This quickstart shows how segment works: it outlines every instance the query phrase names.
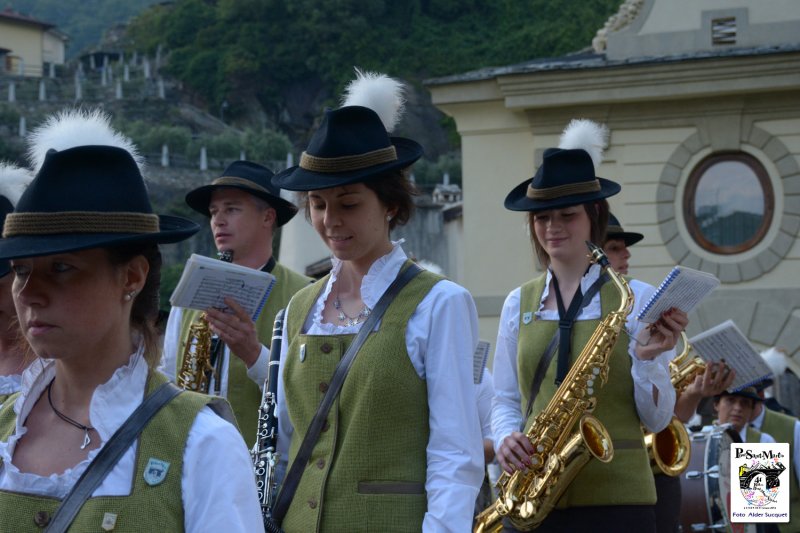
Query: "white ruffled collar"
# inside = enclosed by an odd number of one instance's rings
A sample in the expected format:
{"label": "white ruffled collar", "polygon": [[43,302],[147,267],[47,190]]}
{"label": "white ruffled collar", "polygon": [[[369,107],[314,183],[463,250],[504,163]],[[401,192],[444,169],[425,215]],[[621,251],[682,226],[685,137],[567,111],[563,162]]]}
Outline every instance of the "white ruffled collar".
{"label": "white ruffled collar", "polygon": [[21,384],[21,374],[15,374],[11,375],[0,375],[0,395],[5,395],[12,394],[20,390]]}
{"label": "white ruffled collar", "polygon": [[[404,240],[392,241],[392,251],[376,260],[371,266],[367,274],[363,277],[360,289],[362,301],[370,308],[374,308],[380,298],[397,276],[402,266],[407,261],[407,256],[401,246]],[[356,324],[352,326],[343,326],[323,322],[323,315],[324,305],[330,294],[342,267],[342,261],[333,256],[330,276],[326,285],[317,299],[310,316],[311,320],[309,325],[324,334],[337,335],[355,333],[359,331],[361,324]]]}
{"label": "white ruffled collar", "polygon": [[[550,319],[554,315],[558,320],[558,310],[549,310],[544,308],[544,304],[548,296],[553,276],[552,269],[548,267],[546,273],[545,286],[541,296],[539,308],[536,314],[539,319]],[[601,266],[595,263],[591,265],[581,279],[580,288],[584,295],[590,287],[599,278],[601,271]],[[566,301],[565,305],[570,305]]]}
{"label": "white ruffled collar", "polygon": [[[46,476],[20,472],[11,462],[17,442],[28,431],[24,424],[31,410],[47,386],[55,376],[55,359],[37,359],[22,374],[21,394],[15,402],[14,409],[17,415],[15,431],[6,442],[0,442],[0,479],[7,478],[1,485],[25,486],[35,494],[65,496],[90,463],[101,450],[102,446],[90,452],[85,460],[59,474],[53,474]],[[142,401],[148,372],[148,366],[143,355],[143,344],[130,356],[128,364],[119,367],[109,380],[96,388],[90,404],[90,425],[95,428],[103,443],[107,441]],[[81,438],[76,429],[76,439]]]}

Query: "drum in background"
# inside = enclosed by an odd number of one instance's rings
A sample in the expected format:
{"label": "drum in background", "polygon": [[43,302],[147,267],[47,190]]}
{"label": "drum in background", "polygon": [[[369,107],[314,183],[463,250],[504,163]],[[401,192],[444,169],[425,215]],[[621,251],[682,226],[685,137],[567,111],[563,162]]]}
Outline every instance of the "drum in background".
{"label": "drum in background", "polygon": [[729,519],[730,515],[729,507],[731,494],[730,459],[730,444],[741,442],[740,436],[730,427],[720,426],[709,430],[694,432],[690,435],[691,445],[691,459],[687,470],[681,477],[681,526],[683,532],[704,531],[743,533],[755,533],[754,524],[732,524]]}

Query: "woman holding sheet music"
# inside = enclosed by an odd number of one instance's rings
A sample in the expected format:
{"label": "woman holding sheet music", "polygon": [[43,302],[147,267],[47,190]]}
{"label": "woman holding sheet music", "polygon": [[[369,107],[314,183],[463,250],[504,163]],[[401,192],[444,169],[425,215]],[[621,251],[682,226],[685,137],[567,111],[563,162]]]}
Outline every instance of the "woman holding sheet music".
{"label": "woman holding sheet music", "polygon": [[[483,476],[482,444],[472,374],[472,356],[477,344],[477,313],[470,294],[463,288],[415,265],[389,236],[390,229],[409,220],[413,204],[407,170],[423,153],[420,145],[409,139],[388,136],[398,118],[401,84],[385,76],[361,72],[350,85],[344,107],[327,112],[298,165],[275,176],[272,182],[284,189],[302,191],[307,216],[333,255],[331,275],[295,294],[287,309],[278,393],[280,458],[288,466],[273,514],[287,533],[318,531],[468,531],[471,527],[475,501]],[[355,353],[345,380],[338,381],[338,364]],[[318,411],[318,405],[328,399],[333,403],[329,412]],[[346,353],[366,335],[363,346]]]}
{"label": "woman holding sheet music", "polygon": [[[21,390],[0,407],[0,531],[37,531],[48,526],[56,531],[121,531],[258,531],[263,529],[248,451],[236,428],[222,417],[231,412],[223,400],[177,390],[156,368],[159,354],[156,321],[161,260],[158,244],[183,241],[200,229],[191,220],[153,214],[135,155],[135,147],[109,127],[108,118],[99,113],[67,112],[52,118],[32,136],[36,143],[32,148],[38,173],[6,220],[0,247],[0,259],[11,259],[12,293],[22,331],[37,357],[22,374]],[[152,416],[141,420],[143,408]]]}
{"label": "woman holding sheet music", "polygon": [[[532,390],[536,369],[553,334],[553,323],[565,319],[570,335],[561,337],[555,351],[571,361],[578,356],[602,317],[617,306],[614,287],[600,278],[600,266],[589,263],[585,241],[604,242],[609,210],[606,198],[619,192],[620,185],[595,175],[607,137],[606,127],[584,120],[572,122],[564,132],[559,148],[547,149],[536,175],[513,189],[506,199],[505,206],[512,211],[526,211],[535,254],[547,272],[509,293],[501,314],[494,365],[495,398],[492,421],[498,460],[507,473],[528,467],[536,443],[531,443],[521,431],[555,394],[556,362],[543,366],[545,372],[537,393]],[[676,396],[667,369],[678,337],[689,321],[684,312],[670,308],[649,328],[634,319],[655,288],[633,279],[630,283],[636,303],[611,357],[608,383],[597,394],[598,405],[594,413],[606,426],[613,439],[615,459],[607,464],[590,460],[537,531],[596,531],[599,523],[612,528],[635,523],[638,531],[655,531],[653,505],[656,499],[653,477],[642,441],[641,422],[650,432],[665,428],[672,416]],[[532,408],[526,420],[526,403]]]}

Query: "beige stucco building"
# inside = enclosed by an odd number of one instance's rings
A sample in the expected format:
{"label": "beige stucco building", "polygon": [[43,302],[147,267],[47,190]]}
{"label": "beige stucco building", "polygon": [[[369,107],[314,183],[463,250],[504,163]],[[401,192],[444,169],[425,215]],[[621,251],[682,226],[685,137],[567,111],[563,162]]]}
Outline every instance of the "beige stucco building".
{"label": "beige stucco building", "polygon": [[610,143],[598,175],[621,182],[623,190],[609,202],[626,229],[643,233],[646,239],[632,248],[631,274],[656,285],[676,263],[715,273],[723,283],[691,317],[690,335],[731,318],[758,347],[779,345],[800,359],[800,162],[800,24],[800,3],[795,0],[628,0],[599,32],[590,49],[569,56],[471,72],[428,81],[434,104],[454,118],[462,139],[464,207],[463,267],[461,281],[475,296],[481,320],[481,337],[495,341],[499,312],[507,292],[535,275],[535,264],[522,214],[503,209],[503,198],[512,187],[534,174],[545,148],[557,145],[560,133],[571,118],[589,118],[609,125]]}
{"label": "beige stucco building", "polygon": [[0,12],[0,49],[4,50],[5,63],[0,66],[0,72],[16,75],[39,77],[43,75],[45,67],[49,64],[59,65],[64,63],[67,36],[55,29],[54,25],[14,12],[8,8]]}

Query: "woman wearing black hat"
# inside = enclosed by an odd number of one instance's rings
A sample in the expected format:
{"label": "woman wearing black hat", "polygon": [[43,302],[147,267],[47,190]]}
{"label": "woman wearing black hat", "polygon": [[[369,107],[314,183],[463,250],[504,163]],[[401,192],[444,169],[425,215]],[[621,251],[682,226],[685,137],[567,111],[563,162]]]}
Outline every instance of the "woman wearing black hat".
{"label": "woman wearing black hat", "polygon": [[[534,415],[544,408],[557,390],[556,379],[560,367],[565,372],[587,342],[602,317],[619,305],[619,296],[611,283],[602,282],[599,265],[590,265],[585,242],[604,243],[609,210],[606,198],[619,192],[620,185],[594,175],[607,139],[607,129],[589,121],[573,121],[563,133],[559,148],[547,149],[536,175],[517,186],[505,199],[506,209],[527,212],[533,249],[547,272],[509,293],[501,314],[494,364],[495,402],[493,412],[493,430],[499,463],[508,472],[528,467],[536,443],[531,443],[519,429],[530,425]],[[596,417],[606,425],[615,446],[614,459],[608,464],[593,460],[583,468],[537,531],[596,531],[598,526],[610,531],[633,527],[638,531],[654,531],[653,505],[656,495],[647,454],[643,446],[640,421],[651,431],[663,429],[672,417],[675,396],[666,367],[678,337],[688,321],[684,312],[669,310],[651,329],[646,330],[632,318],[655,289],[647,284],[630,280],[636,303],[625,327],[640,339],[640,344],[621,333],[611,356],[608,382],[597,394]],[[567,336],[563,331],[553,358],[564,362],[547,365],[537,393],[531,391],[537,367],[561,320],[568,326]],[[527,402],[531,411],[527,419],[523,415]]]}
{"label": "woman wearing black hat", "polygon": [[644,238],[643,234],[635,232],[628,232],[623,229],[618,219],[611,213],[609,213],[609,220],[606,233],[606,237],[603,249],[613,269],[619,273],[626,275],[628,274],[628,260],[632,257],[628,248],[640,241]]}
{"label": "woman wearing black hat", "polygon": [[[11,271],[10,263],[6,260],[0,260],[0,406],[9,395],[18,391],[21,385],[21,374],[29,362],[24,349],[24,344],[19,337],[19,332],[11,290],[11,284],[14,277],[9,275]],[[0,163],[0,229],[6,215],[12,211],[15,203],[33,177],[28,170],[8,164]]]}
{"label": "woman wearing black hat", "polygon": [[333,385],[334,368],[365,322],[379,315],[380,303],[395,282],[416,270],[398,243],[390,241],[389,230],[408,221],[413,205],[406,169],[423,154],[416,141],[387,135],[397,121],[401,100],[399,83],[384,76],[359,73],[342,108],[328,112],[297,166],[275,176],[272,183],[289,190],[306,191],[307,215],[334,257],[330,276],[296,294],[289,306],[285,325],[278,398],[281,458],[299,466],[299,475],[290,467],[278,499],[276,515],[291,484],[298,484],[282,525],[287,532],[328,531],[467,531],[471,526],[473,506],[482,478],[482,450],[470,360],[477,344],[477,313],[468,291],[428,271],[419,272],[394,298],[359,350],[334,405],[313,442],[309,468],[295,458],[320,400]]}
{"label": "woman wearing black hat", "polygon": [[107,117],[99,113],[68,112],[52,118],[34,134],[33,154],[39,172],[5,222],[0,258],[12,260],[14,301],[22,331],[38,357],[23,374],[21,392],[8,400],[0,410],[0,531],[29,531],[48,526],[56,531],[74,530],[161,531],[257,531],[262,527],[248,452],[235,427],[223,419],[226,405],[204,396],[177,391],[155,368],[159,357],[157,333],[155,329],[161,256],[157,244],[181,241],[200,229],[192,221],[153,214],[132,145],[109,127]]}

